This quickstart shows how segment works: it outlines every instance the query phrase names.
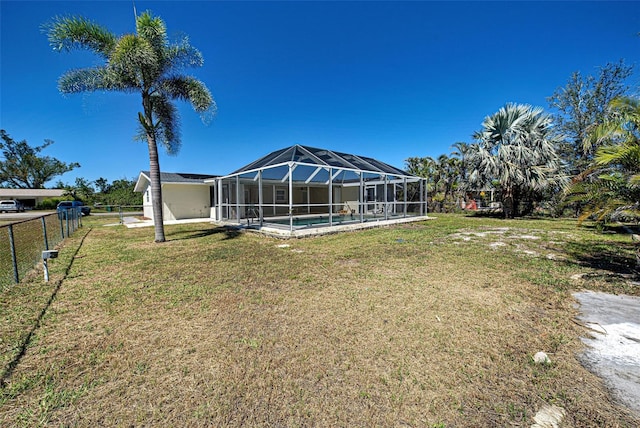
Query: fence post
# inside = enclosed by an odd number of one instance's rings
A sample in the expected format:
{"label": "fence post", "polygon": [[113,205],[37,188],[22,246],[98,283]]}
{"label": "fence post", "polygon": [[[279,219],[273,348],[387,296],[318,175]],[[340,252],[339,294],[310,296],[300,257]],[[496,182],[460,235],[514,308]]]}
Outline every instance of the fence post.
{"label": "fence post", "polygon": [[45,250],[49,250],[48,242],[46,224],[45,217],[44,215],[41,219],[43,231],[44,243]]}
{"label": "fence post", "polygon": [[12,260],[14,275],[14,280],[17,285],[19,282],[19,275],[17,261],[17,257],[15,249],[15,244],[13,232],[13,228],[11,224],[9,224],[8,227],[10,245]]}
{"label": "fence post", "polygon": [[69,226],[70,228],[69,218],[70,212],[68,209],[66,212],[66,233],[67,237],[70,237]]}
{"label": "fence post", "polygon": [[64,230],[63,221],[62,217],[60,213],[56,214],[58,215],[60,223],[60,225],[61,239],[63,240],[65,236],[64,235]]}

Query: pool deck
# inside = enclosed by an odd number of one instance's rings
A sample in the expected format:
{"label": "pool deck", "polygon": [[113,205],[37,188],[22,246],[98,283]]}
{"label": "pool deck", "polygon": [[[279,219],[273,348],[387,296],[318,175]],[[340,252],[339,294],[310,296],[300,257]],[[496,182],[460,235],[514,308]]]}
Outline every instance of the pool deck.
{"label": "pool deck", "polygon": [[[153,220],[140,220],[139,218],[127,216],[123,218],[123,222],[121,224],[120,222],[104,225],[107,226],[116,226],[123,225],[129,228],[154,227],[154,223]],[[164,221],[164,225],[188,224],[189,223],[215,223],[209,218],[196,218],[194,219],[190,219],[172,220]]]}
{"label": "pool deck", "polygon": [[[266,222],[262,227],[252,225],[241,225],[240,227],[249,232],[259,233],[264,235],[287,239],[290,238],[299,238],[324,235],[342,232],[384,227],[412,222],[424,221],[434,219],[433,217],[425,216],[413,216],[409,217],[402,217],[385,220],[381,218],[377,220],[369,220],[361,223],[356,221],[337,225],[320,224],[311,226],[299,226],[290,231],[289,225],[280,225]],[[224,225],[233,225],[238,226],[238,223],[224,223]]]}
{"label": "pool deck", "polygon": [[[250,224],[224,221],[224,222],[215,221],[209,218],[188,219],[167,221],[163,223],[167,225],[197,223],[208,223],[220,226],[233,227],[243,231],[261,234],[284,239],[318,236],[348,231],[353,231],[381,227],[386,227],[398,224],[430,220],[435,218],[426,216],[413,216],[409,217],[400,217],[386,220],[382,219],[370,219],[362,223],[357,221],[330,226],[327,224],[319,224],[311,226],[295,226],[292,232],[288,225],[271,223],[265,222],[261,228],[256,223]],[[152,220],[141,220],[134,217],[125,217],[122,224],[128,228],[151,227],[154,225]],[[109,224],[109,226],[121,225],[120,223]]]}

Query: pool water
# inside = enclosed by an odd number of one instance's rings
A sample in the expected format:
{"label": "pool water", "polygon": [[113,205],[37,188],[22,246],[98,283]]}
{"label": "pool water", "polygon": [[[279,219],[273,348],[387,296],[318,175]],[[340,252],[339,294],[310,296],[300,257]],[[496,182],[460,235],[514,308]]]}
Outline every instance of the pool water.
{"label": "pool water", "polygon": [[[301,217],[293,217],[293,226],[310,226],[324,224],[329,224],[329,215],[322,215],[324,216]],[[333,215],[332,220],[333,224],[340,224],[344,222],[350,222],[359,220],[359,216]],[[285,225],[289,225],[290,223],[289,219],[270,219],[265,222]]]}
{"label": "pool water", "polygon": [[[319,216],[301,217],[293,217],[293,227],[306,227],[318,225],[329,225],[329,215],[317,215]],[[332,216],[332,224],[336,225],[345,223],[360,222],[360,215],[336,215],[338,214]],[[282,218],[278,219],[265,219],[265,223],[268,223],[284,225],[289,225],[290,223],[288,218]],[[376,216],[368,214],[364,216],[364,221],[376,219],[384,219],[384,216]]]}

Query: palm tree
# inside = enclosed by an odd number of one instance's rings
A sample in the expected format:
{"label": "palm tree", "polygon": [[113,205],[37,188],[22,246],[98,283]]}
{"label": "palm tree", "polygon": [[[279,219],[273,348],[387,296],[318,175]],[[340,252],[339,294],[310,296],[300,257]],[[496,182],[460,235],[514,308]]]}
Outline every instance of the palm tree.
{"label": "palm tree", "polygon": [[585,204],[581,221],[589,217],[595,217],[596,221],[603,222],[619,214],[632,213],[637,216],[640,209],[640,99],[625,97],[613,99],[609,104],[610,114],[604,122],[593,126],[583,143],[586,152],[594,146],[598,147],[591,166],[577,178],[571,190],[572,198]]}
{"label": "palm tree", "polygon": [[460,205],[461,200],[465,201],[466,197],[466,193],[470,190],[468,180],[469,168],[468,162],[470,150],[470,145],[465,142],[457,142],[452,145],[453,151],[451,152],[451,156],[457,159],[458,176],[455,190],[457,195],[456,205]]}
{"label": "palm tree", "polygon": [[428,157],[411,157],[405,160],[405,167],[406,171],[412,174],[422,177],[427,178],[432,175],[433,167],[434,162],[432,158]]}
{"label": "palm tree", "polygon": [[458,188],[461,175],[461,159],[453,156],[448,156],[443,154],[437,158],[436,167],[440,178],[439,185],[439,189],[442,193],[446,211],[447,210],[453,210],[453,206],[455,205],[455,192]]}
{"label": "palm tree", "polygon": [[128,34],[118,37],[101,26],[81,17],[56,17],[46,28],[50,43],[55,51],[68,51],[79,48],[92,51],[104,60],[104,64],[93,67],[70,70],[60,77],[57,85],[63,94],[98,91],[97,90],[136,93],[141,96],[142,111],[138,113],[140,131],[138,138],[147,142],[149,155],[151,188],[156,242],[165,242],[163,222],[159,159],[157,145],[161,144],[170,155],[178,152],[180,143],[178,111],[172,101],[181,100],[189,102],[204,118],[207,113],[215,114],[216,104],[204,83],[193,77],[178,74],[186,67],[199,67],[203,65],[202,54],[190,45],[186,37],[177,44],[168,43],[165,21],[146,12],[136,18],[136,34]]}
{"label": "palm tree", "polygon": [[509,103],[491,116],[486,117],[483,122],[483,128],[474,134],[477,143],[469,145],[465,161],[469,168],[469,183],[477,188],[486,186],[497,180],[502,191],[503,206],[505,218],[511,218],[517,214],[518,204],[522,194],[541,190],[553,184],[566,184],[566,177],[560,174],[560,159],[555,149],[560,140],[553,132],[551,116],[544,114],[541,108],[526,105]]}
{"label": "palm tree", "polygon": [[[589,150],[591,146],[606,142],[596,151],[595,162],[599,166],[620,165],[624,170],[640,173],[640,99],[624,97],[613,99],[609,106],[611,114],[609,119],[594,128],[584,142],[584,150]],[[637,174],[633,174],[633,181],[640,179]]]}
{"label": "palm tree", "polygon": [[469,144],[465,142],[457,142],[452,145],[453,150],[450,155],[459,159],[459,165],[460,181],[463,182],[465,181],[468,174],[467,171],[467,166],[465,161],[469,152]]}
{"label": "palm tree", "polygon": [[429,157],[416,157],[408,158],[405,162],[407,171],[416,175],[427,178],[427,191],[430,199],[434,202],[436,212],[452,208],[454,204],[454,192],[458,189],[461,162],[459,158],[449,156],[442,154],[436,159]]}

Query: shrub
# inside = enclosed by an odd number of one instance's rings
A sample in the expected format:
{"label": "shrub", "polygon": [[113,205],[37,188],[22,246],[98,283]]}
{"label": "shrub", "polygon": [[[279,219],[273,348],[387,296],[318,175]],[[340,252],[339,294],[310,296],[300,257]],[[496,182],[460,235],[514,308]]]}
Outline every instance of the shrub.
{"label": "shrub", "polygon": [[39,203],[36,205],[35,209],[38,210],[49,210],[56,209],[58,203],[62,201],[71,200],[71,198],[67,197],[61,197],[57,198],[48,198],[44,199]]}

